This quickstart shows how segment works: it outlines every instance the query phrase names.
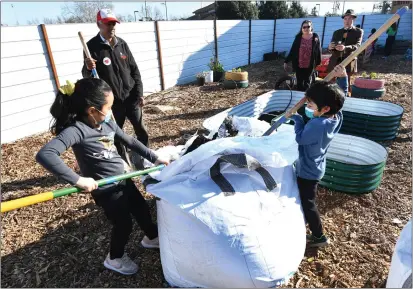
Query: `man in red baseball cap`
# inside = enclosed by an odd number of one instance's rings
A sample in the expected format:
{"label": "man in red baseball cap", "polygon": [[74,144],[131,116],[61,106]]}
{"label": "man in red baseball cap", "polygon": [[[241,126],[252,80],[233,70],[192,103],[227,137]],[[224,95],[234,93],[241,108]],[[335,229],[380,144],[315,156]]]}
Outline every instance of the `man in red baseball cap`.
{"label": "man in red baseball cap", "polygon": [[[143,122],[142,113],[142,108],[144,104],[143,95],[143,86],[139,70],[134,58],[126,42],[115,34],[115,27],[119,21],[110,9],[100,9],[97,14],[97,25],[99,28],[100,32],[87,43],[92,58],[86,58],[84,53],[85,62],[82,71],[83,77],[93,77],[91,70],[95,67],[99,77],[109,84],[113,91],[115,98],[112,109],[114,117],[119,127],[122,128],[127,117],[133,126],[138,140],[146,146],[148,146],[149,140],[147,130]],[[122,145],[115,138],[115,144],[118,150],[119,154],[125,158],[126,154]],[[134,163],[137,168],[139,164]]]}
{"label": "man in red baseball cap", "polygon": [[113,22],[121,23],[118,20],[115,16],[110,9],[101,9],[97,14],[97,22],[99,23],[100,21],[104,23]]}

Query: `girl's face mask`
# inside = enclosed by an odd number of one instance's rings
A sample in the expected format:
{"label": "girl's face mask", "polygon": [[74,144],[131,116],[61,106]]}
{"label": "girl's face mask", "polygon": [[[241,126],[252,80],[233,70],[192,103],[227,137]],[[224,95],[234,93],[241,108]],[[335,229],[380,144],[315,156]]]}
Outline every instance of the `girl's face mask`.
{"label": "girl's face mask", "polygon": [[105,115],[105,119],[103,121],[97,122],[95,118],[95,120],[96,124],[100,125],[104,123],[109,123],[111,119],[112,114],[112,110],[109,110],[106,115],[102,112],[100,110],[96,109],[100,114]]}
{"label": "girl's face mask", "polygon": [[[105,119],[101,122],[99,123],[101,124],[105,123],[109,123],[109,122],[111,119],[112,114],[112,110],[109,110],[105,116]],[[101,115],[105,115],[103,113],[99,111],[101,113],[103,114]]]}

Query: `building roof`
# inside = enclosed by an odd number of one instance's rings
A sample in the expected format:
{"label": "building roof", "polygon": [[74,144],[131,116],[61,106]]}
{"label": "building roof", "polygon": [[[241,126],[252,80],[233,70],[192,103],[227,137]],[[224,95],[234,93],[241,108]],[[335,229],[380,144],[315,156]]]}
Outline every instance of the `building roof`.
{"label": "building roof", "polygon": [[199,14],[206,13],[211,10],[215,10],[215,3],[213,3],[204,7],[194,11],[193,14]]}

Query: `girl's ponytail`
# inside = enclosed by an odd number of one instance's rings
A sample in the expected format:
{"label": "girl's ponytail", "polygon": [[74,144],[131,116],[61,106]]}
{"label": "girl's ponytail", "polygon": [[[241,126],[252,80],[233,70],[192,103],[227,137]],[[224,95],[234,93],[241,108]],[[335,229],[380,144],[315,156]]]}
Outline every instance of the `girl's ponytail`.
{"label": "girl's ponytail", "polygon": [[84,78],[76,82],[76,85],[68,81],[66,85],[60,87],[55,100],[50,109],[50,112],[54,119],[50,129],[52,134],[56,135],[72,124],[77,120],[81,120],[86,114],[87,108],[92,107],[101,110],[106,103],[106,94],[112,91],[109,85],[101,79],[89,78]]}
{"label": "girl's ponytail", "polygon": [[52,124],[50,130],[53,135],[57,135],[62,131],[69,125],[75,121],[76,115],[72,107],[72,95],[74,91],[74,85],[68,81],[68,84],[60,88],[59,89],[54,102],[50,108],[50,112],[54,119]]}

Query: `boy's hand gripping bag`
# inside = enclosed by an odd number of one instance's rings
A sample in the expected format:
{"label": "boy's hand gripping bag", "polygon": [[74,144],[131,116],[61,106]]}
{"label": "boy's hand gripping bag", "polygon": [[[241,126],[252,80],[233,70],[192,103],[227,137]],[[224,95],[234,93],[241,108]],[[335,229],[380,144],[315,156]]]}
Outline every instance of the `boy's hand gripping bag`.
{"label": "boy's hand gripping bag", "polygon": [[294,170],[292,164],[297,157],[297,146],[290,126],[281,126],[280,130],[271,136],[256,138],[246,137],[224,138],[207,143],[168,166],[156,178],[160,183],[147,185],[147,191],[160,198],[157,202],[157,209],[161,260],[165,277],[170,285],[180,287],[230,287],[234,288],[275,287],[283,284],[295,273],[304,255],[306,244],[306,230]]}

